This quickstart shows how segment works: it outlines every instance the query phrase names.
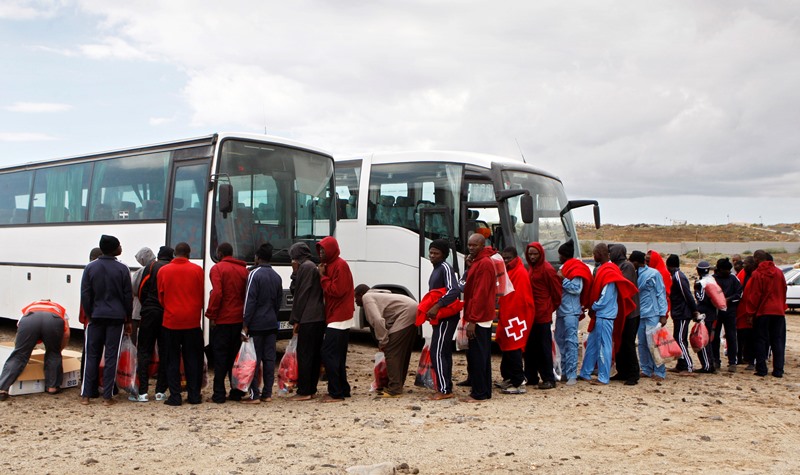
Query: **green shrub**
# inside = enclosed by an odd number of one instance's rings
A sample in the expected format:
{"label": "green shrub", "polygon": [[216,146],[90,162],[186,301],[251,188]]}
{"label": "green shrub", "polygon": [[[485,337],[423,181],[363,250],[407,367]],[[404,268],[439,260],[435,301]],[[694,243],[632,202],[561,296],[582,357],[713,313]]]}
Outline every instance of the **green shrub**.
{"label": "green shrub", "polygon": [[765,251],[770,254],[774,255],[775,254],[786,254],[787,252],[786,248],[781,247],[779,248],[766,248]]}

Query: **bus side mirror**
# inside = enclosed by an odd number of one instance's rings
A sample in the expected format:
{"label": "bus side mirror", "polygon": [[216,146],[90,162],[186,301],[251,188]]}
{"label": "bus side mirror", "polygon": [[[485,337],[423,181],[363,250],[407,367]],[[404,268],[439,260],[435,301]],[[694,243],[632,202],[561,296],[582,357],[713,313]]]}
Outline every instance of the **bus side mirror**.
{"label": "bus side mirror", "polygon": [[593,209],[594,221],[596,229],[598,229],[601,227],[600,212],[600,208],[598,204],[593,204]]}
{"label": "bus side mirror", "polygon": [[526,194],[521,196],[520,201],[520,210],[522,219],[524,223],[528,224],[533,223],[534,219],[533,213],[534,207],[533,202],[533,198],[530,194]]}
{"label": "bus side mirror", "polygon": [[223,218],[227,218],[228,213],[232,212],[233,208],[233,186],[229,183],[220,183],[217,190],[218,200],[218,210],[223,214]]}

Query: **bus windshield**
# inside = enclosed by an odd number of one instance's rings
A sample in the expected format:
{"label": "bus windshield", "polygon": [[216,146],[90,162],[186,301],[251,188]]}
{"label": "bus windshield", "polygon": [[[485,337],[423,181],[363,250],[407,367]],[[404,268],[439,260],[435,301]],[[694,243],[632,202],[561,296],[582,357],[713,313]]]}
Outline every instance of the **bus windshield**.
{"label": "bus windshield", "polygon": [[567,199],[562,183],[552,178],[528,172],[506,170],[502,172],[503,184],[503,189],[524,189],[529,191],[534,201],[534,222],[526,225],[522,220],[520,206],[520,196],[514,197],[507,200],[515,246],[522,257],[529,242],[539,241],[544,248],[547,260],[552,263],[559,263],[557,248],[575,235],[571,214],[567,212],[562,223],[559,213],[567,205]]}
{"label": "bus windshield", "polygon": [[234,190],[233,211],[224,218],[218,209],[218,201],[214,206],[214,220],[211,238],[212,250],[221,242],[228,242],[233,246],[235,258],[250,262],[254,261],[255,250],[261,244],[269,241],[273,246],[273,264],[290,264],[288,249],[297,240],[306,240],[313,253],[317,252],[315,242],[333,232],[336,202],[331,199],[333,168],[333,162],[330,157],[300,150],[270,144],[237,140],[227,140],[222,143],[218,171],[221,181],[229,180]]}

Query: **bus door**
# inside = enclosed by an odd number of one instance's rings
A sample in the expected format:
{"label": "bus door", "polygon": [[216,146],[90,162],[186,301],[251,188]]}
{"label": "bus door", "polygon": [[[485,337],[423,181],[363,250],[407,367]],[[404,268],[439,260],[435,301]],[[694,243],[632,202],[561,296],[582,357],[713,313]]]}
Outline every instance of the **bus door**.
{"label": "bus door", "polygon": [[187,242],[191,249],[191,259],[202,259],[204,255],[204,233],[209,182],[209,162],[205,160],[201,161],[194,160],[185,162],[176,162],[173,171],[173,181],[170,187],[171,204],[169,208],[167,238],[170,248],[181,242]]}
{"label": "bus door", "polygon": [[451,209],[446,207],[419,207],[420,219],[419,246],[419,300],[428,292],[428,282],[433,269],[428,256],[428,250],[432,241],[436,239],[446,239],[450,244],[450,254],[446,260],[460,276],[453,229],[453,219]]}

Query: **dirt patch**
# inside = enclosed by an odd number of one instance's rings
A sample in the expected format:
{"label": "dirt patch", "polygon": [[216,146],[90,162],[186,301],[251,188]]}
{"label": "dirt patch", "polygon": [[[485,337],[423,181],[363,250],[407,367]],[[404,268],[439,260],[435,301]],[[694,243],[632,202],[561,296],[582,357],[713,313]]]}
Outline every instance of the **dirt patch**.
{"label": "dirt patch", "polygon": [[[583,383],[547,391],[532,389],[526,394],[513,396],[496,393],[487,403],[467,404],[452,400],[429,402],[426,390],[411,386],[413,378],[407,380],[408,393],[401,399],[376,400],[369,392],[375,348],[365,336],[354,336],[348,358],[353,397],[344,403],[292,402],[282,398],[256,406],[227,403],[172,408],[156,402],[132,403],[119,396],[118,405],[107,408],[94,401],[90,406],[79,406],[77,388],[53,397],[43,394],[15,397],[0,404],[1,468],[5,473],[176,473],[180,474],[309,473],[344,473],[347,467],[391,462],[405,473],[547,473],[683,473],[702,471],[713,473],[791,473],[800,468],[796,453],[800,440],[800,357],[800,317],[789,313],[786,373],[784,379],[756,377],[739,366],[739,372],[691,377],[670,376],[661,384],[647,379],[632,387],[615,384],[600,388]],[[14,323],[0,320],[0,341],[13,340]],[[465,377],[465,358],[461,352],[455,356],[456,380]],[[494,377],[499,377],[499,355],[493,355]],[[79,350],[81,333],[77,331],[71,345]],[[464,388],[455,389],[459,396],[467,395]],[[417,365],[418,352],[412,358],[412,366]]]}

